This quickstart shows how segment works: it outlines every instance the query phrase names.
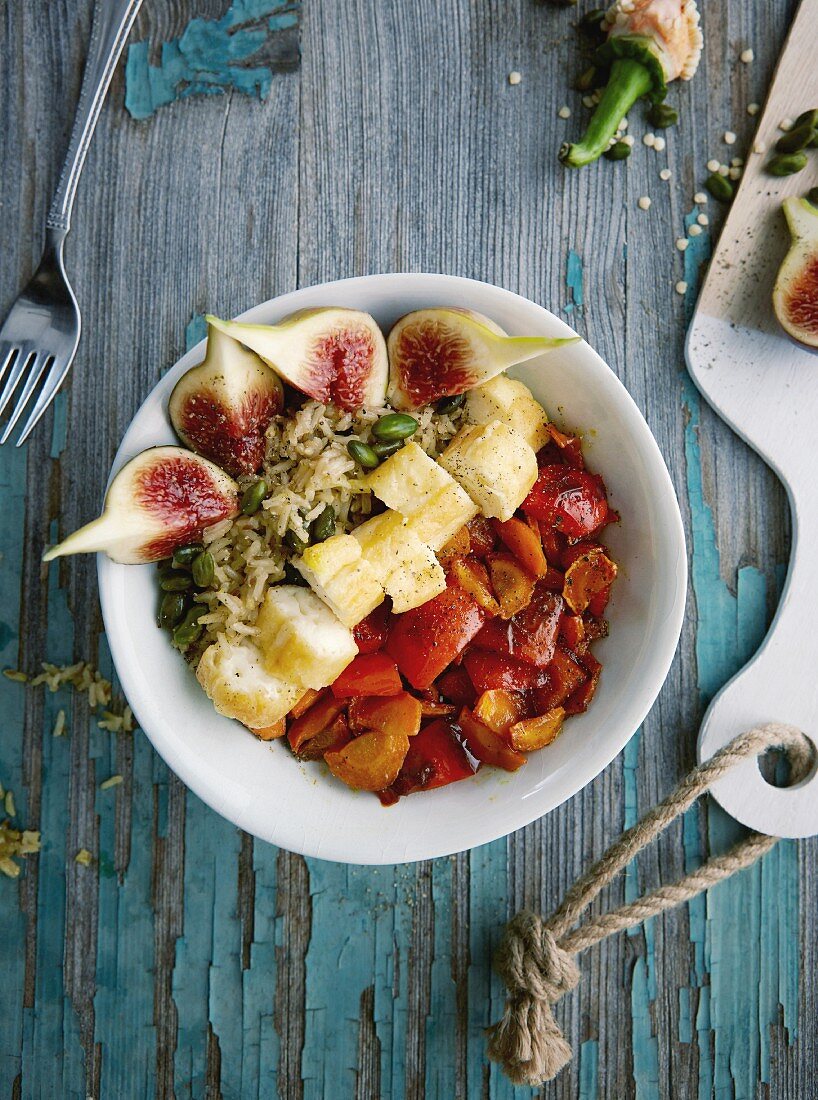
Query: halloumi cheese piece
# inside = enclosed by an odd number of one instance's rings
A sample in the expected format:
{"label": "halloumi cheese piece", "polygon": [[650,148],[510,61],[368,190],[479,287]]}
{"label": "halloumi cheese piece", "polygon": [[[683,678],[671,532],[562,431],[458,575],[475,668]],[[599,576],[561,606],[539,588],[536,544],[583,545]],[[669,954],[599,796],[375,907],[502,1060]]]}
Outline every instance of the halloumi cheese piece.
{"label": "halloumi cheese piece", "polygon": [[387,593],[392,597],[393,609],[396,613],[401,613],[421,605],[446,589],[446,576],[437,559],[433,550],[419,539],[411,530],[407,529],[407,539],[404,555],[398,566],[390,572],[385,585]]}
{"label": "halloumi cheese piece", "polygon": [[412,516],[439,492],[453,482],[451,476],[415,442],[409,442],[366,477],[367,486],[387,507],[407,517]]}
{"label": "halloumi cheese piece", "polygon": [[351,533],[360,543],[364,560],[371,566],[379,582],[392,598],[394,610],[399,613],[420,605],[446,588],[445,575],[431,548],[422,541],[400,513],[390,510],[367,521]]}
{"label": "halloumi cheese piece", "polygon": [[501,374],[470,391],[466,404],[466,417],[474,424],[484,424],[494,420],[499,420],[519,433],[536,453],[550,438],[547,428],[549,421],[548,414],[523,383]]}
{"label": "halloumi cheese piece", "polygon": [[536,480],[538,471],[535,452],[525,440],[512,429],[498,420],[482,425],[467,425],[460,430],[440,457],[440,462],[463,487],[485,516],[502,520],[510,519],[527,495]]}
{"label": "halloumi cheese piece", "polygon": [[265,669],[273,675],[299,685],[302,692],[306,688],[320,689],[331,684],[359,652],[351,632],[313,591],[294,585],[275,585],[268,589],[257,619],[258,635],[257,644],[261,652]]}
{"label": "halloumi cheese piece", "polygon": [[232,643],[222,636],[203,652],[196,671],[197,678],[218,712],[228,717],[236,719],[252,729],[269,728],[286,715],[303,693],[303,688],[269,673],[264,666],[261,652],[250,640]]}
{"label": "halloumi cheese piece", "polygon": [[353,627],[383,601],[385,594],[371,566],[363,559],[360,543],[351,535],[339,534],[307,548],[294,563],[316,594],[335,614],[346,627]]}
{"label": "halloumi cheese piece", "polygon": [[454,534],[457,530],[476,515],[478,510],[467,494],[441,465],[425,453],[417,444],[412,442],[407,444],[378,467],[367,479],[368,486],[388,507],[407,518],[409,529],[434,550],[440,549]]}
{"label": "halloumi cheese piece", "polygon": [[409,519],[409,527],[420,539],[435,551],[440,550],[456,533],[461,527],[478,514],[479,508],[460,485],[452,479],[451,484],[441,490]]}

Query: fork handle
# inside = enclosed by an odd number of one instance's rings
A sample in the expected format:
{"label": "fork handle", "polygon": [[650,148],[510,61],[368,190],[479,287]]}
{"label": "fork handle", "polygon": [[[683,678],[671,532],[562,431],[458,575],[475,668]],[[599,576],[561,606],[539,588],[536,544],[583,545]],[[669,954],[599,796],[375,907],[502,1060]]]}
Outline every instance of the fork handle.
{"label": "fork handle", "polygon": [[46,222],[47,228],[64,236],[70,228],[71,212],[79,179],[91,139],[109,86],[119,58],[141,4],[143,0],[98,0],[94,9],[91,38],[69,148]]}

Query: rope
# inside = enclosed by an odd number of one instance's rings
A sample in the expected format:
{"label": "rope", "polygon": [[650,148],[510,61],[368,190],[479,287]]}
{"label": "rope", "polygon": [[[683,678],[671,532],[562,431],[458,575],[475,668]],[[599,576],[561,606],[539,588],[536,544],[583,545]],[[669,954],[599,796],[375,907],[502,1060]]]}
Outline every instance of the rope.
{"label": "rope", "polygon": [[677,882],[660,887],[640,899],[593,918],[578,928],[574,927],[590,903],[638,853],[734,766],[771,748],[782,748],[788,755],[793,783],[807,775],[813,763],[812,744],[798,728],[771,722],[736,737],[710,758],[693,769],[676,789],[619,838],[569,889],[562,903],[547,920],[527,910],[517,914],[507,926],[493,965],[508,989],[503,1018],[489,1028],[488,1056],[500,1064],[512,1083],[536,1086],[552,1078],[571,1060],[572,1052],[554,1017],[552,1007],[579,982],[579,970],[573,956],[611,935],[633,926],[696,895],[756,861],[776,844],[778,838],[752,833],[724,854],[713,858]]}

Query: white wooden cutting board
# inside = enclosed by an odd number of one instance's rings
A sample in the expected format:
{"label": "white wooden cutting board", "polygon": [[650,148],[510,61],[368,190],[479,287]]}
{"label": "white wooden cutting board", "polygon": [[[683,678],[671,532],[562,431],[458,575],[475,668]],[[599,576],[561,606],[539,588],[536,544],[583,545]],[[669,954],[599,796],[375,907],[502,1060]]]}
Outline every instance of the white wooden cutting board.
{"label": "white wooden cutting board", "polygon": [[[808,168],[782,180],[765,174],[764,166],[778,137],[780,120],[818,106],[818,0],[802,0],[780,59],[754,141],[767,151],[748,154],[744,175],[707,274],[688,335],[686,352],[689,372],[709,404],[770,464],[787,488],[791,510],[793,545],[786,585],[771,629],[757,654],[714,699],[704,719],[698,744],[702,760],[739,733],[763,722],[778,721],[799,727],[818,745],[818,354],[797,347],[783,332],[772,313],[771,294],[777,271],[790,243],[781,205],[783,199],[818,184],[818,150],[811,150]],[[764,780],[755,759],[734,769],[712,792],[730,814],[748,826],[771,835],[795,837],[818,834],[818,768],[796,786],[777,789]],[[755,520],[762,528],[766,518],[760,514]]]}

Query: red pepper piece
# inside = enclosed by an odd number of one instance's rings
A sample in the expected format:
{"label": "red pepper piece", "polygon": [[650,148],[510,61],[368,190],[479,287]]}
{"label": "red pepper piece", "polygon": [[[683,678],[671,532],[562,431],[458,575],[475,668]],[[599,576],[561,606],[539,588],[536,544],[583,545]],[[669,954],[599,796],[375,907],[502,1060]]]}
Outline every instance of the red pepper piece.
{"label": "red pepper piece", "polygon": [[481,649],[469,649],[464,657],[463,663],[477,692],[481,694],[485,691],[495,689],[523,692],[539,687],[547,681],[543,671],[534,666],[514,659],[502,653]]}
{"label": "red pepper piece", "polygon": [[443,698],[460,709],[464,707],[472,707],[477,697],[474,687],[468,674],[462,666],[456,666],[447,670],[436,682],[436,686]]}
{"label": "red pepper piece", "polygon": [[564,607],[563,598],[538,584],[527,607],[515,615],[508,621],[493,619],[483,627],[475,640],[476,646],[502,653],[531,665],[542,667],[548,664],[554,656],[560,622]]}
{"label": "red pepper piece", "polygon": [[401,673],[418,690],[428,689],[436,679],[464,649],[486,621],[487,612],[450,576],[447,580],[447,589],[424,604],[393,618],[386,646],[387,653],[396,661]]}
{"label": "red pepper piece", "polygon": [[445,719],[438,719],[428,725],[415,737],[410,740],[409,750],[396,780],[390,789],[396,796],[443,786],[469,777],[474,774],[475,768],[455,735],[453,723]]}
{"label": "red pepper piece", "polygon": [[365,696],[392,696],[401,692],[403,687],[396,663],[386,654],[382,652],[361,654],[352,661],[331,686],[332,695],[337,699],[344,699]]}
{"label": "red pepper piece", "polygon": [[385,600],[360,622],[352,628],[353,637],[358,647],[359,653],[365,654],[375,652],[383,648],[388,634],[390,615],[389,601]]}
{"label": "red pepper piece", "polygon": [[541,469],[534,486],[522,505],[522,510],[563,534],[571,541],[577,541],[588,537],[602,528],[607,521],[608,507],[604,485],[600,479],[582,470],[573,469],[565,465],[549,465]]}

